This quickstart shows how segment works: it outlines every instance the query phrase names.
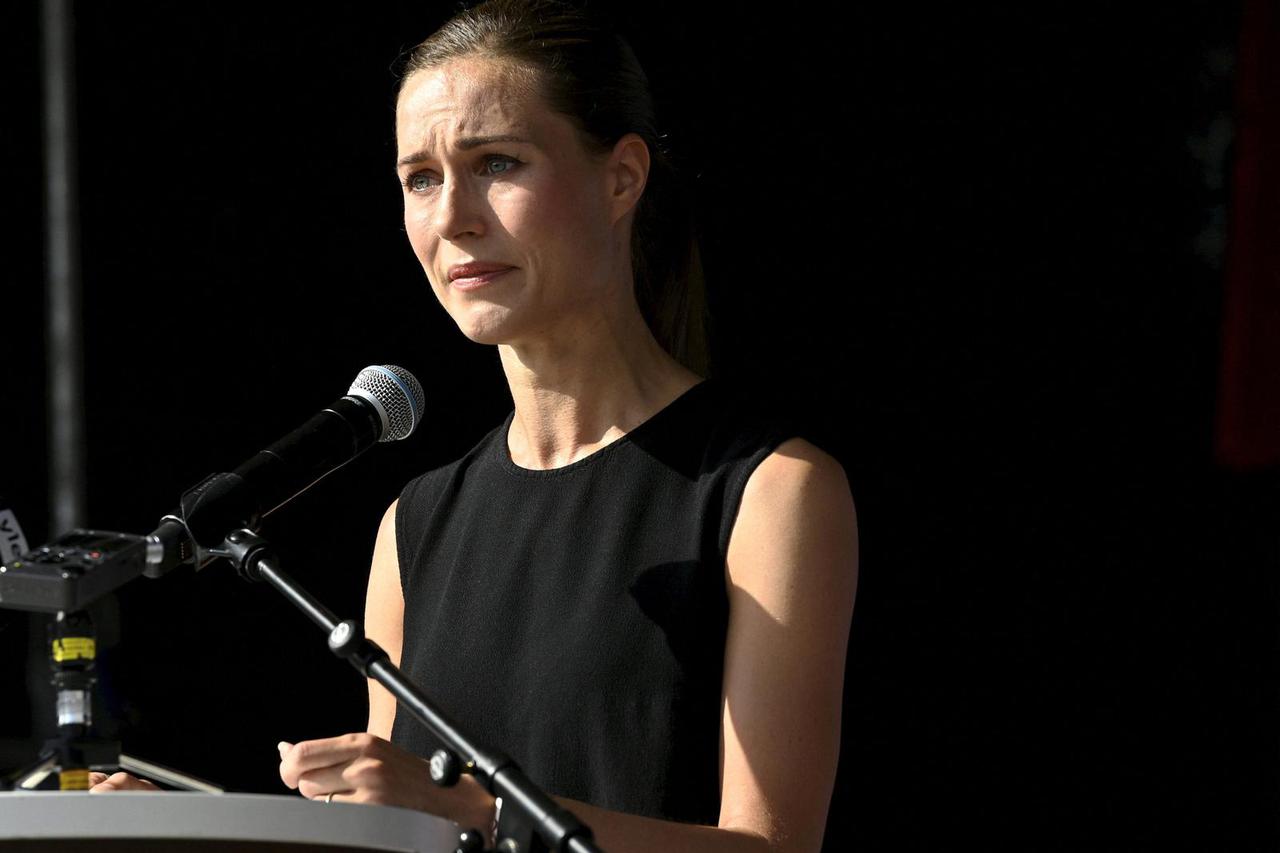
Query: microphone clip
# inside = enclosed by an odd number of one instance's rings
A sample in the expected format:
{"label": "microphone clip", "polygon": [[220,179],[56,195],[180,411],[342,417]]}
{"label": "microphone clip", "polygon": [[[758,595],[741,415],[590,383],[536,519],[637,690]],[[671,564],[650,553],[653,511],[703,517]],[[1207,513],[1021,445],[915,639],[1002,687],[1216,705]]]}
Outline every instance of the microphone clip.
{"label": "microphone clip", "polygon": [[218,546],[207,549],[207,553],[213,558],[225,558],[233,564],[240,577],[249,582],[255,583],[263,581],[260,560],[274,556],[274,552],[266,539],[249,529],[241,529],[231,532]]}

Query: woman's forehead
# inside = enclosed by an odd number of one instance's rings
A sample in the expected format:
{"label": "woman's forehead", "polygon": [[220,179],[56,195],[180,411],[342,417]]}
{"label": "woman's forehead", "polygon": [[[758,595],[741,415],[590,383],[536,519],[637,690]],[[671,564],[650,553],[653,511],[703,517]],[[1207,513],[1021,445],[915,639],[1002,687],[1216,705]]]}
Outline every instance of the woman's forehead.
{"label": "woman's forehead", "polygon": [[527,74],[521,74],[505,65],[488,60],[454,60],[440,67],[416,72],[404,85],[397,106],[397,137],[399,145],[434,148],[458,138],[495,135],[515,135],[527,138],[544,133],[550,113]]}

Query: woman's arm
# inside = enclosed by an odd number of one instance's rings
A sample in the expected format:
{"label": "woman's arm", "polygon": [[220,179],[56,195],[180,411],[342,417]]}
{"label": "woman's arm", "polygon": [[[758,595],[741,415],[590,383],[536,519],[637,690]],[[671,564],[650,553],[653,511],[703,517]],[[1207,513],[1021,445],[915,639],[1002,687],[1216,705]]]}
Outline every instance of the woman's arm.
{"label": "woman's arm", "polygon": [[[376,537],[366,599],[364,626],[366,637],[386,651],[392,665],[399,666],[402,652],[404,604],[398,561],[395,524],[398,499],[393,501],[385,512]],[[396,713],[396,700],[378,681],[368,678],[369,714],[367,731],[389,741]]]}
{"label": "woman's arm", "polygon": [[785,442],[760,464],[748,482],[728,549],[727,566],[730,602],[730,626],[726,652],[722,742],[722,800],[720,825],[745,828],[768,838],[775,849],[816,852],[820,849],[839,756],[845,661],[857,583],[858,543],[856,510],[844,470],[837,460],[801,438]]}
{"label": "woman's arm", "polygon": [[[848,483],[839,462],[805,440],[793,438],[761,462],[747,482],[725,560],[730,609],[725,659],[721,743],[721,811],[718,827],[689,825],[616,812],[561,798],[557,799],[591,827],[600,845],[612,853],[635,851],[819,851],[838,761],[845,657],[857,579],[857,519]],[[333,790],[354,792],[333,798],[414,806],[484,830],[493,799],[468,776],[448,792],[433,791],[423,761],[388,743],[395,702],[376,682],[370,686],[370,732],[304,743],[285,751],[280,773],[288,784],[315,798]],[[390,653],[399,647],[404,608],[395,553],[394,503],[384,518],[376,547],[366,613],[366,633]]]}

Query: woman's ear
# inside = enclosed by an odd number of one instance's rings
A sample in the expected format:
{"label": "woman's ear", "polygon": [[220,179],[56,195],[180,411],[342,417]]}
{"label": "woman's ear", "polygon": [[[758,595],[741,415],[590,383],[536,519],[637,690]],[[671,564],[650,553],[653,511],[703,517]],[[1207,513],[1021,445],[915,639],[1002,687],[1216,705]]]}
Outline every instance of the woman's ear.
{"label": "woman's ear", "polygon": [[606,166],[608,200],[611,208],[611,223],[615,223],[636,207],[647,183],[650,164],[650,153],[647,145],[641,136],[633,132],[623,135],[615,145]]}

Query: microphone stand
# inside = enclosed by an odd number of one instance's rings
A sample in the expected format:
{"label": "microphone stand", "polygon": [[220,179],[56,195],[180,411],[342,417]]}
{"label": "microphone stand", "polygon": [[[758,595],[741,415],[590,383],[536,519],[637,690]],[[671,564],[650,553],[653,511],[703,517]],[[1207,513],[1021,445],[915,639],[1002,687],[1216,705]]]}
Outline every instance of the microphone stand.
{"label": "microphone stand", "polygon": [[[329,649],[349,662],[366,678],[374,678],[396,698],[399,704],[425,725],[446,747],[434,753],[429,763],[431,779],[440,786],[453,786],[464,769],[477,778],[500,803],[495,850],[504,853],[542,853],[568,851],[579,853],[600,853],[589,828],[530,781],[508,756],[480,745],[467,736],[392,664],[386,652],[364,636],[362,625],[357,620],[338,621],[334,614],[281,570],[277,558],[267,540],[246,527],[230,533],[220,545],[206,550],[209,555],[230,560],[243,580],[268,583],[328,634]],[[476,829],[467,829],[460,834],[459,851],[470,852],[483,850],[483,836]]]}

